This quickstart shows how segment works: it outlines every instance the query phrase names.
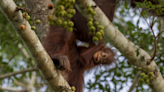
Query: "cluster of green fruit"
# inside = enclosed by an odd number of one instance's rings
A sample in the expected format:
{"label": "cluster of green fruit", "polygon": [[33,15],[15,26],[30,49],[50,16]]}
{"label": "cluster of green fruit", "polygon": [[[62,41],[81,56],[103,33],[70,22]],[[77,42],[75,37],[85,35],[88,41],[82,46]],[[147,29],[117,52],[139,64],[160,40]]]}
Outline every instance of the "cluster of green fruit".
{"label": "cluster of green fruit", "polygon": [[[53,14],[52,14],[48,16],[48,20],[50,21],[50,25],[52,26],[54,25],[61,26],[61,27],[66,29],[67,31],[72,32],[73,30],[74,22],[73,22],[70,20],[76,12],[76,10],[75,10],[73,5],[75,2],[75,0],[63,0],[59,1],[55,9],[54,14],[56,18],[54,20],[54,18]],[[101,25],[99,25],[99,22],[95,21],[93,18],[94,15],[95,17],[96,13],[91,6],[88,6],[86,10],[87,14],[92,16],[86,19],[88,19],[88,23],[87,24],[89,28],[90,32],[89,31],[90,35],[93,35],[93,40],[96,41],[102,40],[104,33],[104,27]],[[48,9],[53,9],[54,7],[54,5],[53,4],[49,4],[48,7]]]}
{"label": "cluster of green fruit", "polygon": [[[22,14],[24,18],[28,21],[30,20],[30,17],[27,12],[23,12],[23,14]],[[21,30],[25,30],[25,26],[23,25],[21,25],[20,28]],[[33,30],[36,30],[36,27],[35,26],[31,26],[32,31]],[[37,21],[36,19],[36,24],[39,24],[40,22],[39,18]]]}
{"label": "cluster of green fruit", "polygon": [[[63,0],[59,1],[55,9],[54,14],[56,17],[57,18],[53,19],[53,15],[52,14],[48,16],[48,20],[50,21],[50,25],[52,26],[54,25],[61,26],[61,27],[66,29],[67,31],[72,32],[73,30],[74,22],[73,22],[70,20],[76,12],[76,10],[75,10],[73,5],[75,2],[75,0]],[[49,4],[48,7],[48,9],[53,9],[54,5],[53,7],[53,4]]]}
{"label": "cluster of green fruit", "polygon": [[148,83],[149,83],[150,80],[153,79],[153,75],[154,75],[152,71],[151,73],[151,67],[150,66],[144,69],[141,68],[143,67],[140,67],[137,69],[143,72],[140,74],[139,81],[143,83],[143,82]]}
{"label": "cluster of green fruit", "polygon": [[[89,33],[90,35],[94,35],[93,38],[94,41],[97,41],[102,40],[103,34],[104,36],[104,32],[103,29],[104,31],[104,26],[100,25],[99,26],[99,22],[95,21],[92,17],[96,15],[96,13],[91,6],[88,6],[87,9],[87,11],[86,11],[88,15],[89,15],[93,16],[88,18],[88,23],[87,24],[89,28],[90,32]],[[95,31],[98,30],[97,32]]]}

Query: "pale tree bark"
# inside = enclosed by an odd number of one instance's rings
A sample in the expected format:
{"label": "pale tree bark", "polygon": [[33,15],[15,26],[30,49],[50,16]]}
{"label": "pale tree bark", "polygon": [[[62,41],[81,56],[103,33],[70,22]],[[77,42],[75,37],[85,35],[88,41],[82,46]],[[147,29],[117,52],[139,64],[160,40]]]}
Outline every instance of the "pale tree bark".
{"label": "pale tree bark", "polygon": [[[88,5],[95,6],[97,7],[93,9],[97,12],[95,13],[97,13],[95,17],[94,15],[94,19],[99,22],[99,23],[105,27],[104,32],[105,30],[105,38],[115,47],[128,59],[129,59],[129,63],[138,66],[142,66],[140,67],[146,68],[147,66],[151,67],[151,70],[154,74],[153,79],[149,82],[149,86],[156,92],[164,92],[164,80],[160,73],[156,64],[154,61],[150,61],[151,58],[149,54],[145,51],[137,46],[132,42],[125,37],[110,21],[104,14],[98,6],[96,6],[95,2],[94,2],[91,0],[76,0],[76,6],[79,11],[87,17],[89,17],[88,16],[85,11],[85,10]],[[139,52],[139,55],[137,56],[136,50],[137,51]]]}
{"label": "pale tree bark", "polygon": [[11,92],[25,92],[27,91],[23,89],[21,90],[16,88],[10,87],[4,87],[0,85],[0,89],[3,90]]}
{"label": "pale tree bark", "polygon": [[[52,89],[53,90],[56,92],[60,92],[62,89],[63,88],[59,86],[63,86],[67,88],[70,88],[68,84],[63,78],[60,73],[56,69],[51,59],[43,47],[38,38],[33,30],[31,30],[31,27],[28,22],[24,19],[23,19],[21,11],[16,11],[16,4],[12,1],[14,0],[0,0],[0,7],[1,11],[5,14],[6,17],[19,35],[33,57],[37,65],[40,70],[40,71],[43,75]],[[19,26],[23,24],[25,26],[25,30],[21,30]]]}

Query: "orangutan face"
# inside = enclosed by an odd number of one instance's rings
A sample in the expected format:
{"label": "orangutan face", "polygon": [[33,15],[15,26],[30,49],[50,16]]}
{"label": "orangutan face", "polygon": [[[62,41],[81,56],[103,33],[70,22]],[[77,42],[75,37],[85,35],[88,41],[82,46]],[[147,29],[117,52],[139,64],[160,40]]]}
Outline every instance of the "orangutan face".
{"label": "orangutan face", "polygon": [[95,63],[106,63],[108,61],[106,59],[108,58],[108,54],[102,51],[100,51],[96,52],[93,56],[93,59]]}

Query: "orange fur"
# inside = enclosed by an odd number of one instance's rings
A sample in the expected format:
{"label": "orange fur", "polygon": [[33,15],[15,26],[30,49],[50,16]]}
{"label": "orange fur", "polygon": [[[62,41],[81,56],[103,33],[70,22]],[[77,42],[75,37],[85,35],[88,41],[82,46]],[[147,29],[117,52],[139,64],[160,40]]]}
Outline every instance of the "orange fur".
{"label": "orange fur", "polygon": [[[89,30],[87,26],[87,19],[81,14],[77,11],[75,12],[77,12],[72,19],[73,22],[75,23],[74,28],[75,30],[72,32],[68,32],[64,29],[58,26],[54,26],[50,28],[50,31],[46,38],[44,42],[44,46],[46,50],[52,59],[55,65],[58,69],[62,68],[57,66],[61,65],[59,63],[60,60],[65,68],[60,69],[62,70],[61,73],[67,81],[71,86],[75,86],[76,90],[76,92],[81,92],[83,91],[84,83],[84,78],[83,76],[84,72],[89,70],[96,66],[101,65],[99,64],[95,64],[93,60],[93,54],[100,50],[105,52],[111,54],[106,65],[108,65],[115,61],[114,59],[114,55],[115,55],[111,49],[109,48],[105,48],[105,44],[102,42],[101,42],[97,45],[96,46],[92,40],[92,36],[90,35],[89,34]],[[114,11],[115,5],[112,4],[115,3],[115,0],[94,0],[100,7],[111,21],[113,20]],[[87,47],[80,47],[76,45],[76,39],[80,40],[81,41],[86,42],[91,46]],[[107,6],[104,6],[103,5],[103,4],[107,4]],[[109,5],[114,5],[112,6],[108,6]]]}

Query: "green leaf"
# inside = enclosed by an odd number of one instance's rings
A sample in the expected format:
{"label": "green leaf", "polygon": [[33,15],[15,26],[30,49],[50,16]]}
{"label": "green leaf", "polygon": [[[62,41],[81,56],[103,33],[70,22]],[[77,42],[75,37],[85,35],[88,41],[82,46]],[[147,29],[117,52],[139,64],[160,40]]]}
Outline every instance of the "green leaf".
{"label": "green leaf", "polygon": [[128,3],[129,2],[125,1],[125,8],[128,9]]}
{"label": "green leaf", "polygon": [[161,3],[161,0],[158,0],[159,3]]}
{"label": "green leaf", "polygon": [[99,89],[103,89],[103,86],[101,84],[97,84],[99,85]]}

